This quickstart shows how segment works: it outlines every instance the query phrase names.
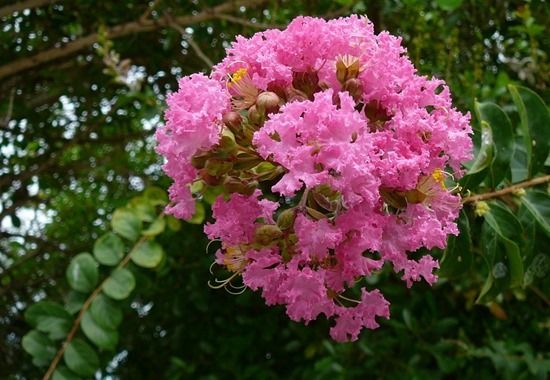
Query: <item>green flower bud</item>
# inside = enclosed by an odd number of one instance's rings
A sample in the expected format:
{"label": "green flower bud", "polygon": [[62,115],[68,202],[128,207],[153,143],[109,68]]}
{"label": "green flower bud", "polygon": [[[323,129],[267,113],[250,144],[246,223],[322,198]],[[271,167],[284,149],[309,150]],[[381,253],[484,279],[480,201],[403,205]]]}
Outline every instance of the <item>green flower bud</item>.
{"label": "green flower bud", "polygon": [[278,218],[277,219],[277,226],[282,230],[286,230],[292,227],[293,227],[296,216],[296,212],[294,208],[289,209],[285,210],[284,211],[280,213]]}
{"label": "green flower bud", "polygon": [[490,206],[484,201],[480,201],[475,203],[474,212],[475,215],[479,217],[481,217],[485,215],[486,213],[490,211]]}
{"label": "green flower bud", "polygon": [[279,110],[281,100],[277,94],[273,92],[266,91],[259,94],[256,101],[256,106],[259,111],[264,111],[261,113],[269,114],[278,112]]}
{"label": "green flower bud", "polygon": [[282,237],[283,234],[279,227],[275,225],[262,225],[256,228],[255,235],[255,242],[262,245],[266,246],[270,244],[274,241]]}
{"label": "green flower bud", "polygon": [[251,123],[256,124],[260,124],[263,122],[264,116],[260,110],[254,105],[248,109],[248,118]]}

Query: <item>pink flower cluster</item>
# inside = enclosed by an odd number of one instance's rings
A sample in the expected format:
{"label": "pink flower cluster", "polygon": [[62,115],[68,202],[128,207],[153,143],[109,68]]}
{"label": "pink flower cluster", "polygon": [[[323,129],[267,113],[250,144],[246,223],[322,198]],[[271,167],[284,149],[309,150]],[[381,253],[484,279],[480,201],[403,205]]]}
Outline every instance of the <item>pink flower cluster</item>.
{"label": "pink flower cluster", "polygon": [[158,152],[166,157],[165,172],[175,180],[169,192],[173,203],[167,210],[180,218],[190,218],[194,211],[194,198],[211,189],[220,193],[213,207],[214,222],[206,224],[205,231],[210,239],[222,241],[215,261],[232,273],[225,285],[240,276],[245,287],[261,292],[268,305],[283,304],[292,320],[309,322],[322,314],[335,321],[330,333],[336,341],[356,340],[362,328],[378,328],[376,317],[389,318],[389,303],[377,289],[368,291],[360,281],[389,262],[408,285],[423,279],[431,284],[438,279],[434,273],[439,264],[428,254],[415,261],[409,256],[420,249],[445,248],[447,235],[459,233],[455,223],[460,207],[460,198],[449,185],[462,174],[460,164],[472,157],[469,118],[452,107],[449,90],[443,81],[418,75],[407,57],[399,39],[385,32],[375,34],[371,23],[364,17],[352,16],[329,21],[306,17],[296,18],[284,31],[268,30],[248,38],[238,37],[225,58],[208,77],[196,74],[179,81],[179,91],[169,96],[165,127],[157,132]]}

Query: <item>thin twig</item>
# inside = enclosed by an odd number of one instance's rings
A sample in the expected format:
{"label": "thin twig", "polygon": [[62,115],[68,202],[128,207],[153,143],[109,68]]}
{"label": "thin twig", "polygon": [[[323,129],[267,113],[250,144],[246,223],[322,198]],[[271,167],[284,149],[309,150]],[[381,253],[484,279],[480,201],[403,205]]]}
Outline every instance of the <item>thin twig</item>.
{"label": "thin twig", "polygon": [[14,100],[15,94],[15,88],[12,88],[10,95],[7,112],[3,119],[3,120],[0,121],[0,127],[5,128],[7,128],[11,119],[13,111]]}
{"label": "thin twig", "polygon": [[[66,349],[74,338],[80,326],[80,323],[84,315],[91,305],[94,300],[101,292],[109,277],[106,277],[101,283],[91,294],[84,303],[78,315],[73,324],[71,329],[61,347],[52,361],[48,369],[43,378],[43,380],[49,380],[53,374]],[[146,236],[142,236],[120,263],[115,270],[123,268],[128,264],[134,251],[143,243],[150,238]],[[164,216],[161,213],[159,217]]]}
{"label": "thin twig", "polygon": [[285,27],[284,25],[273,24],[269,24],[254,22],[234,16],[225,14],[216,14],[215,18],[232,22],[233,23],[240,24],[249,27],[260,29],[281,29]]}
{"label": "thin twig", "polygon": [[169,19],[169,26],[177,31],[181,34],[182,38],[186,40],[196,54],[209,68],[213,68],[214,64],[211,59],[207,56],[197,43],[193,40],[192,35],[188,33],[179,25],[171,18],[167,15]]}
{"label": "thin twig", "polygon": [[550,175],[547,175],[538,177],[522,182],[513,185],[496,191],[479,194],[466,197],[462,200],[462,203],[472,203],[484,200],[500,197],[504,195],[509,194],[521,189],[531,187],[545,183],[550,182]]}

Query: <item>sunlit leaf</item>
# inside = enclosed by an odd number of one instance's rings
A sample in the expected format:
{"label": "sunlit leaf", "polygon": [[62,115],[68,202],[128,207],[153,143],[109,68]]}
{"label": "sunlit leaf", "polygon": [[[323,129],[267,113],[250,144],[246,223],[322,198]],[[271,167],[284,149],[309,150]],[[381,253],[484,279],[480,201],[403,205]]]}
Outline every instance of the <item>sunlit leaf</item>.
{"label": "sunlit leaf", "polygon": [[149,268],[153,268],[157,266],[162,260],[164,252],[161,246],[153,240],[147,240],[137,246],[131,255],[131,258],[134,263],[142,267]]}
{"label": "sunlit leaf", "polygon": [[94,258],[88,253],[80,253],[71,260],[66,272],[66,277],[69,284],[74,290],[85,293],[91,292],[94,289],[98,282],[98,264]]}
{"label": "sunlit leaf", "polygon": [[113,213],[112,224],[113,230],[118,234],[123,237],[129,240],[133,241],[137,239],[140,235],[142,227],[142,222],[134,213],[127,209],[118,209]]}
{"label": "sunlit leaf", "polygon": [[127,298],[135,287],[135,279],[132,273],[128,269],[122,268],[118,268],[113,271],[111,275],[106,281],[103,288],[103,292],[108,296],[116,300],[121,300]]}

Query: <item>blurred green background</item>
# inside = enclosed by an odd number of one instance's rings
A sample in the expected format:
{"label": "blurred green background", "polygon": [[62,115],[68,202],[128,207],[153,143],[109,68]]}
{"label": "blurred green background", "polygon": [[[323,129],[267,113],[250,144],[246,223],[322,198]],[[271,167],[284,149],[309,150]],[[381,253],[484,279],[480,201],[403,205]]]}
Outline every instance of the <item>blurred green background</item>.
{"label": "blurred green background", "polygon": [[[269,27],[282,27],[299,14],[332,18],[355,13],[368,15],[377,31],[386,30],[401,37],[419,73],[440,77],[449,83],[457,108],[471,112],[475,100],[492,101],[511,111],[512,100],[505,87],[512,82],[532,89],[550,103],[550,5],[547,1],[401,0],[375,1],[202,1],[166,0],[154,1],[30,0],[0,3],[0,281],[0,379],[37,379],[45,370],[34,366],[21,346],[21,337],[31,329],[22,315],[31,304],[45,298],[62,302],[69,291],[64,272],[72,256],[92,249],[95,239],[108,229],[111,212],[152,185],[166,189],[171,182],[161,172],[161,160],[154,151],[154,130],[162,121],[165,95],[176,88],[178,77],[208,69],[223,58],[225,49],[238,34],[247,36]],[[477,263],[463,276],[442,280],[432,287],[419,283],[408,290],[397,276],[385,270],[371,280],[391,301],[391,318],[376,330],[363,332],[358,343],[336,344],[328,337],[329,323],[321,318],[307,326],[288,320],[282,307],[266,307],[258,294],[248,291],[238,297],[208,288],[208,268],[213,259],[200,225],[182,223],[180,230],[165,233],[159,238],[168,258],[156,272],[133,268],[138,285],[125,307],[117,350],[101,352],[101,370],[96,377],[110,379],[405,379],[545,379],[550,371],[550,327],[548,269],[538,285],[501,294],[494,302],[482,306],[474,303],[485,276]],[[539,249],[548,256],[550,243]]]}

